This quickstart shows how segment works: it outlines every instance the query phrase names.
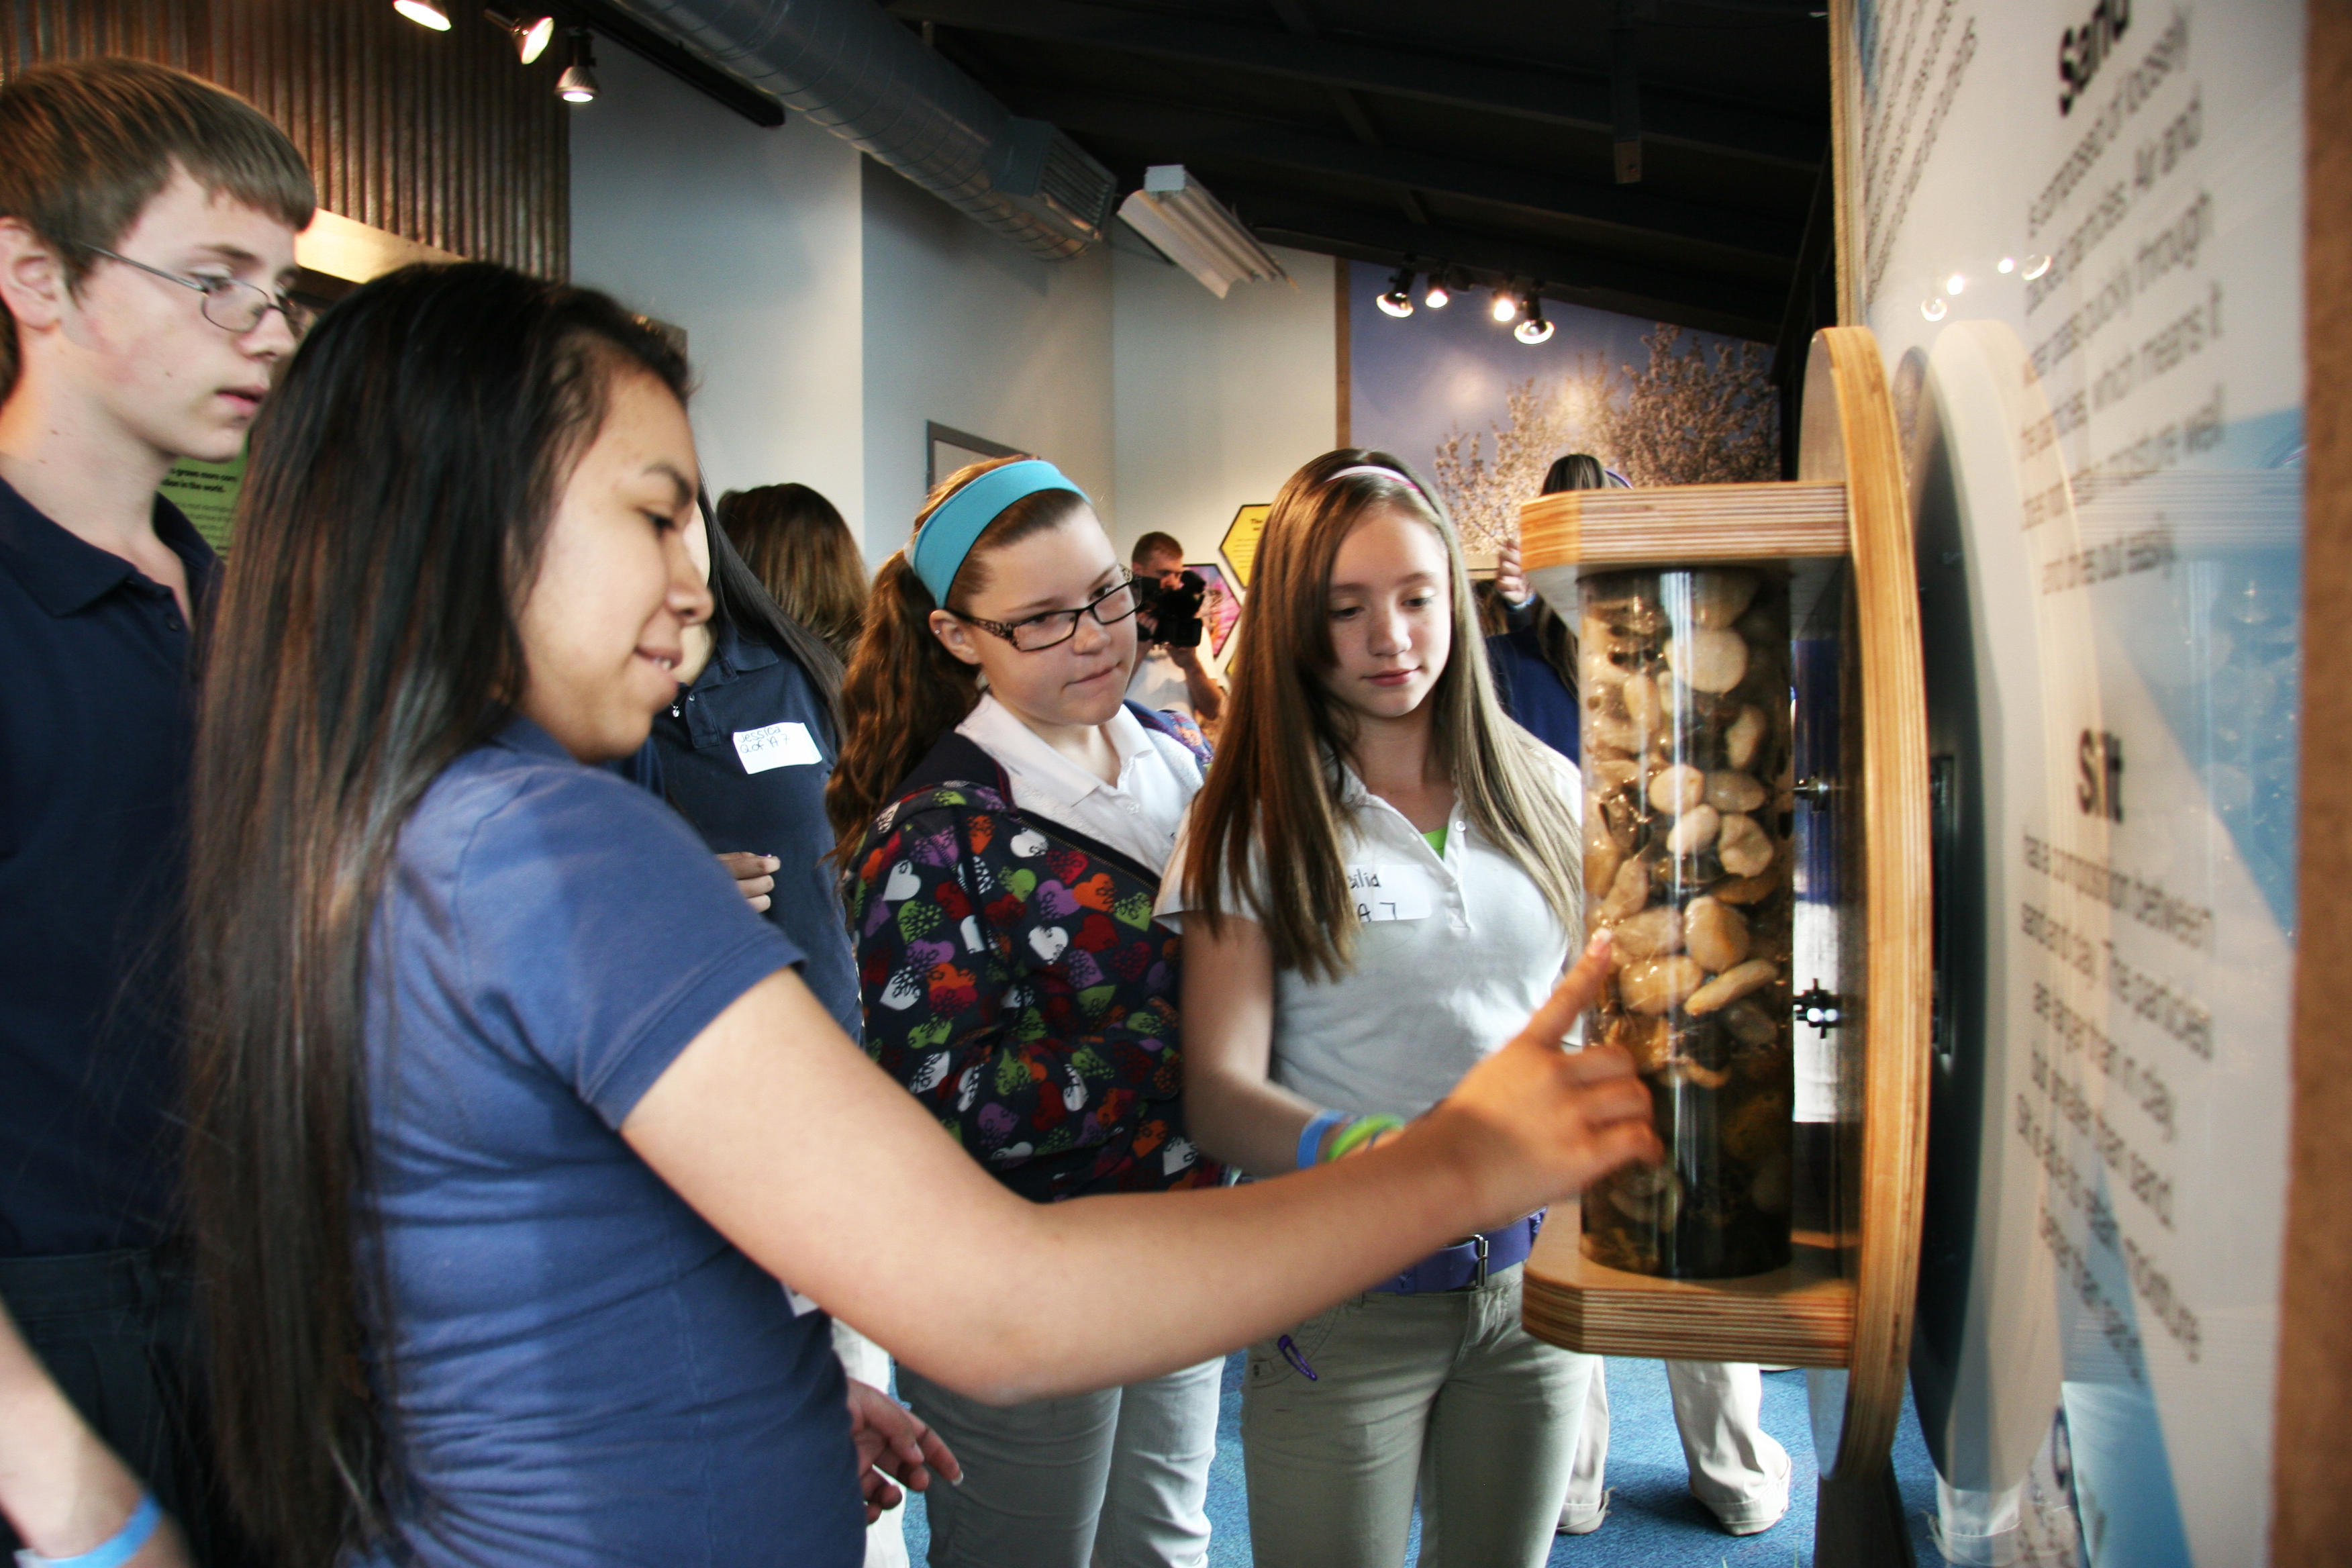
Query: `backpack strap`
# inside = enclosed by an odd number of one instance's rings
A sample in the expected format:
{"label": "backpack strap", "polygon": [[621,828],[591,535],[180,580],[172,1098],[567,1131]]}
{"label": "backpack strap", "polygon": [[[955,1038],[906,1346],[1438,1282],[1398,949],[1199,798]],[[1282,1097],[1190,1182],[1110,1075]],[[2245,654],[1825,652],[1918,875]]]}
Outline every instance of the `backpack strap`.
{"label": "backpack strap", "polygon": [[1204,775],[1213,757],[1213,749],[1197,728],[1190,721],[1172,712],[1150,709],[1130,699],[1122,705],[1143,727],[1174,740],[1189,752]]}

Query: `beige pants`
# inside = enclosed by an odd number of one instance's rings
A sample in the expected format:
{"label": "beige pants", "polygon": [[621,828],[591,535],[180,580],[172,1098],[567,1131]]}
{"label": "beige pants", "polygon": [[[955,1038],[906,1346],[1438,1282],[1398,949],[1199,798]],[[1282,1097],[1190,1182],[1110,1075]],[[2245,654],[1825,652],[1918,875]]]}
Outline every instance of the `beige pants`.
{"label": "beige pants", "polygon": [[1220,1359],[1122,1388],[1000,1407],[983,1405],[899,1367],[899,1387],[908,1403],[957,1455],[965,1476],[961,1486],[934,1485],[926,1495],[932,1568],[1199,1568],[1205,1563],[1210,1528],[1205,1510],[1209,1468],[1214,1454],[1223,1363]]}
{"label": "beige pants", "polygon": [[[1784,1447],[1760,1428],[1761,1374],[1755,1364],[1669,1361],[1664,1363],[1676,1423],[1688,1468],[1690,1490],[1730,1530],[1745,1531],[1778,1521],[1788,1506],[1791,1462]],[[1603,1373],[1597,1370],[1590,1384],[1573,1477],[1559,1522],[1562,1531],[1578,1531],[1593,1528],[1607,1510],[1603,1481],[1610,1433],[1610,1413]]]}
{"label": "beige pants", "polygon": [[1285,1568],[1390,1568],[1403,1562],[1417,1489],[1421,1497],[1424,1568],[1538,1568],[1547,1559],[1573,1465],[1589,1387],[1601,1362],[1535,1341],[1520,1326],[1520,1267],[1510,1267],[1471,1291],[1402,1296],[1366,1293],[1290,1330],[1288,1339],[1317,1376],[1309,1380],[1275,1339],[1250,1348],[1242,1422],[1255,1561]]}

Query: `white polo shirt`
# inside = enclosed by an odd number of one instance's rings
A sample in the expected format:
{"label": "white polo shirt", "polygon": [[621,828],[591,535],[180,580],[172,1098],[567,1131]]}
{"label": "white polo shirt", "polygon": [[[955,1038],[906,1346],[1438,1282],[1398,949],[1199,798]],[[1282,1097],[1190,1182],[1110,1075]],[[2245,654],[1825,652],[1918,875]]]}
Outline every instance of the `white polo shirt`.
{"label": "white polo shirt", "polygon": [[1103,727],[1120,761],[1118,784],[1107,784],[1057,752],[989,693],[957,728],[1003,765],[1012,783],[1014,808],[1065,826],[1129,856],[1157,874],[1165,867],[1183,816],[1202,784],[1202,773],[1191,752],[1171,736],[1148,730],[1124,707]]}
{"label": "white polo shirt", "polygon": [[[1352,971],[1337,981],[1311,981],[1297,971],[1276,970],[1271,1079],[1321,1107],[1350,1112],[1417,1116],[1445,1096],[1472,1066],[1516,1035],[1554,986],[1570,953],[1571,938],[1520,867],[1477,834],[1457,805],[1441,858],[1402,813],[1368,792],[1352,770],[1342,770],[1343,850],[1358,900],[1360,921]],[[1575,820],[1582,800],[1573,764],[1557,758],[1558,808]],[[1164,883],[1159,909],[1165,921],[1192,904],[1172,876]]]}

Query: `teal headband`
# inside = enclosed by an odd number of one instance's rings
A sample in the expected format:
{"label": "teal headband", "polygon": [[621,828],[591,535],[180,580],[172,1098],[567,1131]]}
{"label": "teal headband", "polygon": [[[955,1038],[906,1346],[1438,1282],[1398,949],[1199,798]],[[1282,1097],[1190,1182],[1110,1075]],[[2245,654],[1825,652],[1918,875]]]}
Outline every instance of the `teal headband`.
{"label": "teal headband", "polygon": [[1085,493],[1048,461],[1032,458],[1003,465],[969,482],[939,506],[920,527],[909,552],[909,564],[938,604],[943,607],[955,575],[982,533],[1004,510],[1028,496],[1045,490],[1067,490],[1091,504]]}

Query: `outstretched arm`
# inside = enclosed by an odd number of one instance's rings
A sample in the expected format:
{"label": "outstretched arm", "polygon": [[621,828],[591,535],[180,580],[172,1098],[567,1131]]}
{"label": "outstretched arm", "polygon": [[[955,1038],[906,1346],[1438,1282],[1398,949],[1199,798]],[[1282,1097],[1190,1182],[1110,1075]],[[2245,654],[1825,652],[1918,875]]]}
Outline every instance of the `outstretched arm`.
{"label": "outstretched arm", "polygon": [[[929,1375],[981,1398],[1008,1403],[1135,1381],[1202,1360],[1297,1321],[1460,1235],[1506,1223],[1633,1159],[1657,1157],[1647,1097],[1622,1053],[1560,1048],[1607,971],[1605,945],[1596,944],[1517,1037],[1478,1066],[1435,1110],[1377,1151],[1285,1180],[1235,1188],[1028,1205],[992,1180],[900,1089],[848,1043],[794,975],[779,972],[738,1000],[684,1050],[625,1119],[621,1132],[665,1180],[748,1254]],[[843,1193],[911,1221],[874,1231],[841,1224]],[[1117,1311],[1073,1313],[1040,1310],[1047,1301],[1117,1301]]]}

